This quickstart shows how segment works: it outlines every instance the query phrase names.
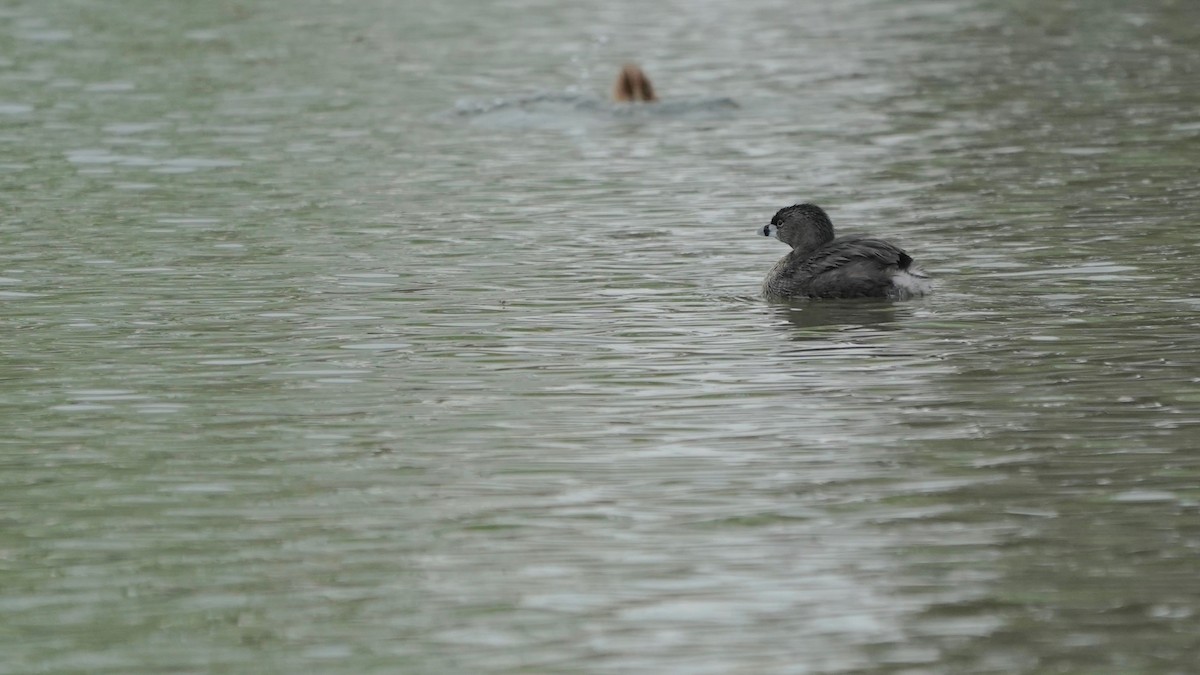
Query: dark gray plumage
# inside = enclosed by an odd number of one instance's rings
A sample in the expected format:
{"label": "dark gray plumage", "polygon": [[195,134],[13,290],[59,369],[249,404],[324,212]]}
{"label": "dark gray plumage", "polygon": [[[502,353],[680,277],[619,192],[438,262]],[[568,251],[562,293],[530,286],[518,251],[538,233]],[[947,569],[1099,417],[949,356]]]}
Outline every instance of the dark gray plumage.
{"label": "dark gray plumage", "polygon": [[775,265],[763,283],[763,293],[770,298],[880,298],[897,300],[920,296],[932,290],[929,278],[905,251],[885,240],[851,235],[835,238],[832,224],[825,212],[818,206],[806,203],[784,208],[777,212],[770,223],[758,231],[765,236],[774,236],[791,246],[793,250]]}

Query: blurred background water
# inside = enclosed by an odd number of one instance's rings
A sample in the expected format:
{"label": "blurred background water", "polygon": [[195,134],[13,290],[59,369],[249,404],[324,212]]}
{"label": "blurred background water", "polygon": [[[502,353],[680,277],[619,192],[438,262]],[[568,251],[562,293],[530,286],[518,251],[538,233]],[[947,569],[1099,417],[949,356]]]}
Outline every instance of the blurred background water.
{"label": "blurred background water", "polygon": [[[3,0],[0,16],[0,673],[471,673],[1193,673],[1200,648],[1200,354],[1197,214],[1200,210],[1200,4],[1181,0],[970,0],[494,2],[381,0]],[[937,294],[915,302],[769,305],[756,296],[762,278],[784,248],[753,233],[780,207],[806,199],[824,205],[841,228],[894,238],[939,279]],[[605,102],[612,76],[626,59],[645,66],[664,104],[620,109]]]}

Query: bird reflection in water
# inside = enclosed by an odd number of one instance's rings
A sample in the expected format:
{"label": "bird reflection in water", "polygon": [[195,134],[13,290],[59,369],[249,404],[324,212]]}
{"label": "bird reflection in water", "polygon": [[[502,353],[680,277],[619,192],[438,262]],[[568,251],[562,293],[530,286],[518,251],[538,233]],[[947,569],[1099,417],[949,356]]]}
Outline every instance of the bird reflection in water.
{"label": "bird reflection in water", "polygon": [[807,329],[827,327],[867,327],[888,330],[898,330],[897,319],[897,305],[891,302],[868,300],[849,300],[845,301],[803,302],[772,305],[773,314],[797,328]]}

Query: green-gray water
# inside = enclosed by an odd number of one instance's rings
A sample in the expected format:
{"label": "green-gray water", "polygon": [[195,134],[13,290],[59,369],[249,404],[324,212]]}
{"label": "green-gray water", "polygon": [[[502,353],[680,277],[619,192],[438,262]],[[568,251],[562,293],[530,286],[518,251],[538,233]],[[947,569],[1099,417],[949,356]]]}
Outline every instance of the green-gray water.
{"label": "green-gray water", "polygon": [[[0,673],[1188,673],[1200,652],[1200,287],[1196,272],[1200,202],[1200,4],[1181,0],[908,0],[419,3],[405,0],[0,0]],[[754,234],[779,207],[807,198],[826,206],[837,225],[898,240],[939,280],[935,296],[903,304],[772,305],[756,298],[760,280],[785,247]],[[669,108],[612,109],[601,101],[623,60],[642,62]]]}

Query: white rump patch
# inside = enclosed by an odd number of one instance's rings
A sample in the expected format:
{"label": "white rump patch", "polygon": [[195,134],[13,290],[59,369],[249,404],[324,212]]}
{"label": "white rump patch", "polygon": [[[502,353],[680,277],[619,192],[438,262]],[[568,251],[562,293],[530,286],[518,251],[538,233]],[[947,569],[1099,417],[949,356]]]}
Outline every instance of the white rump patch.
{"label": "white rump patch", "polygon": [[924,271],[914,264],[907,270],[899,270],[892,278],[895,294],[898,299],[903,299],[922,296],[932,291],[933,285],[931,280]]}

